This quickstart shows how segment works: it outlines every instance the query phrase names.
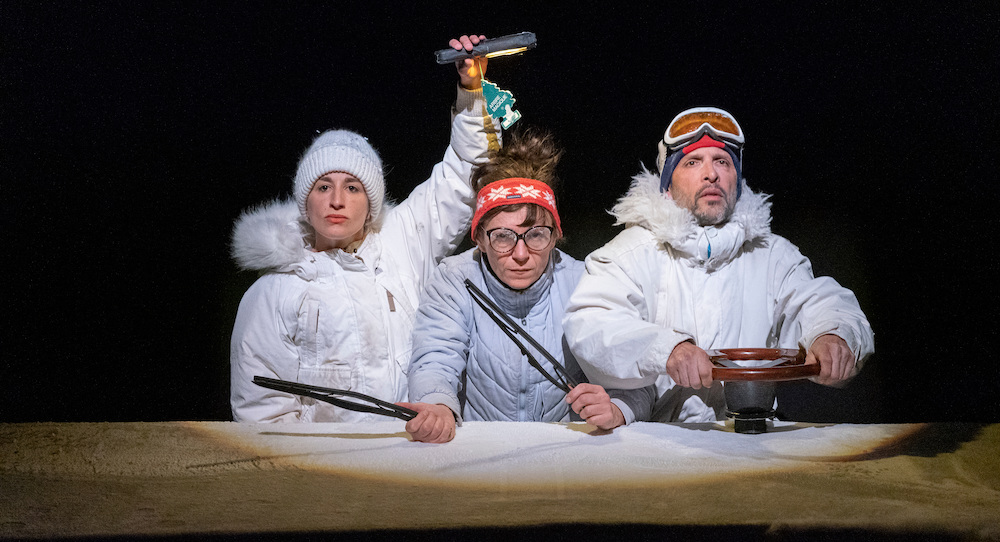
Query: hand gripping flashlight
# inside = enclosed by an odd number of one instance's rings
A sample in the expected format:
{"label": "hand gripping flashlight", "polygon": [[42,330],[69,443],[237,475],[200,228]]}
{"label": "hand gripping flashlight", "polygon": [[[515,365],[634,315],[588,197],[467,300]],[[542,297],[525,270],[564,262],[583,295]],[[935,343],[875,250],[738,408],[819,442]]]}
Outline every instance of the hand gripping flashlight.
{"label": "hand gripping flashlight", "polygon": [[531,32],[523,32],[515,34],[507,35],[482,41],[473,47],[472,51],[458,50],[448,48],[436,51],[435,54],[438,64],[445,64],[473,57],[484,56],[489,58],[520,53],[536,46],[536,35]]}

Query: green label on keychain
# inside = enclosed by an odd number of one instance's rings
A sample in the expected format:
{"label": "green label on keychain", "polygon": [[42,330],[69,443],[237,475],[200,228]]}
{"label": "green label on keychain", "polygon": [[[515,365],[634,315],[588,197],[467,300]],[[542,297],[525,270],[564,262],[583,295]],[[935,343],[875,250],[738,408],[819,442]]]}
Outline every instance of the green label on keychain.
{"label": "green label on keychain", "polygon": [[498,119],[503,117],[501,124],[504,129],[508,129],[521,117],[520,113],[511,109],[516,101],[511,92],[501,89],[494,84],[482,78],[482,85],[484,98],[486,102],[487,111],[491,117]]}

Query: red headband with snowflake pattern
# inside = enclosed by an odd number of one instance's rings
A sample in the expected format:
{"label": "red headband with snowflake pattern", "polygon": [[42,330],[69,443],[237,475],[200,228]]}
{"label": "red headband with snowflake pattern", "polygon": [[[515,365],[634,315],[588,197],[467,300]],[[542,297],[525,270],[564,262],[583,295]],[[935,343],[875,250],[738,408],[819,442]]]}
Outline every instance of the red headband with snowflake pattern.
{"label": "red headband with snowflake pattern", "polygon": [[524,178],[508,178],[493,182],[483,187],[478,193],[475,212],[472,223],[471,232],[474,236],[479,222],[486,213],[492,209],[502,206],[526,203],[532,203],[540,206],[551,213],[555,222],[555,228],[561,234],[560,218],[556,209],[554,193],[550,186],[537,180]]}

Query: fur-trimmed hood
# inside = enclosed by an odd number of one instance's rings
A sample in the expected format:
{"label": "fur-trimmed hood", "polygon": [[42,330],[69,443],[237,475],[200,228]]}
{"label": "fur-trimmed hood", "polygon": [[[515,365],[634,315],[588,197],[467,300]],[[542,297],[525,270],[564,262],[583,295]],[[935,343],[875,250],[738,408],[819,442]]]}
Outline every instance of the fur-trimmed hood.
{"label": "fur-trimmed hood", "polygon": [[247,209],[237,220],[232,234],[231,255],[242,270],[285,270],[289,266],[302,260],[309,250],[305,240],[307,233],[306,227],[300,220],[300,214],[296,202],[291,200],[276,200]]}
{"label": "fur-trimmed hood", "polygon": [[[629,190],[616,204],[610,212],[616,219],[615,225],[638,226],[648,229],[657,241],[692,256],[697,256],[700,251],[703,259],[716,261],[718,266],[732,258],[742,246],[764,243],[764,238],[770,235],[770,195],[752,192],[742,178],[742,193],[729,220],[721,226],[700,227],[690,210],[678,207],[675,202],[660,190],[660,177],[644,168],[642,172],[634,176]],[[697,246],[706,244],[710,247],[707,256]]]}
{"label": "fur-trimmed hood", "polygon": [[[231,255],[242,270],[289,271],[295,269],[296,264],[313,259],[308,256],[313,253],[310,243],[314,231],[304,217],[300,215],[297,203],[290,199],[272,201],[247,209],[237,220],[232,234]],[[396,205],[387,198],[383,203],[383,212],[378,223],[368,223],[369,230],[364,242],[358,251],[373,250],[371,238],[373,233],[378,233],[384,225],[384,218]],[[340,251],[333,251],[330,256],[340,260],[345,255]]]}

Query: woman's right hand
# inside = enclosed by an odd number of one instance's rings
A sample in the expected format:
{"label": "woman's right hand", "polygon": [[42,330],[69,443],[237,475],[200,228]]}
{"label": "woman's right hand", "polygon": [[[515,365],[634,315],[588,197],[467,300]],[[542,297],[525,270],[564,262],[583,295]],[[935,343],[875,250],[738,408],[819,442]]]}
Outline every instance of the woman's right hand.
{"label": "woman's right hand", "polygon": [[434,443],[443,443],[451,441],[455,437],[456,429],[456,420],[453,412],[446,406],[441,404],[413,403],[400,402],[396,405],[415,410],[419,414],[407,422],[405,429],[412,437],[414,441]]}
{"label": "woman's right hand", "polygon": [[[485,57],[476,57],[476,58],[457,60],[456,65],[460,79],[460,84],[468,90],[475,90],[481,87],[482,82],[482,78],[485,74],[488,62]],[[449,45],[458,51],[472,51],[473,47],[487,38],[483,35],[464,35],[459,38],[450,40]]]}

